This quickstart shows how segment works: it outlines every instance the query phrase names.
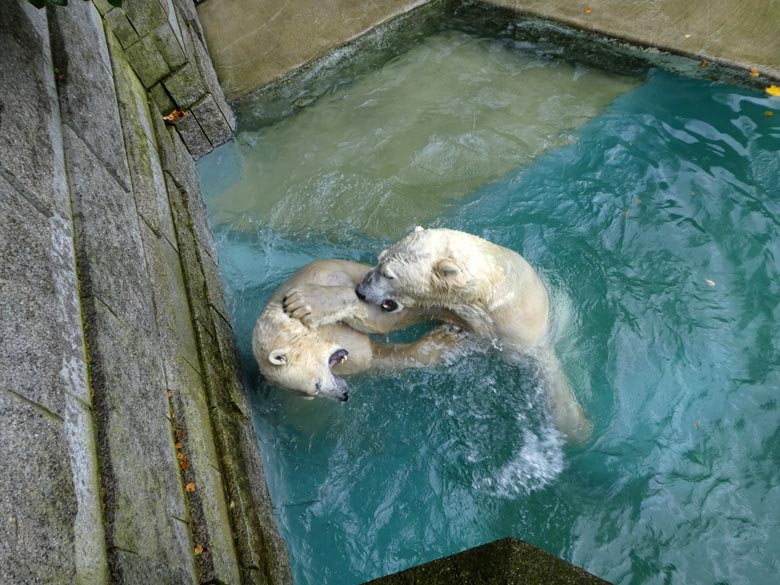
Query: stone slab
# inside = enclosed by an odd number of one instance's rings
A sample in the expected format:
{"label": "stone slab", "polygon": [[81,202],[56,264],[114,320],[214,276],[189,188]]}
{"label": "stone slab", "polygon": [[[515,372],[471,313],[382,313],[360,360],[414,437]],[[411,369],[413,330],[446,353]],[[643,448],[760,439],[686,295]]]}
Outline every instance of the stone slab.
{"label": "stone slab", "polygon": [[138,225],[139,221],[132,194],[124,190],[86,145],[69,128],[64,127],[64,139],[73,203],[81,293],[82,297],[97,296],[122,319],[150,335],[153,331],[151,298]]}
{"label": "stone slab", "polygon": [[0,583],[70,583],[76,581],[76,563],[74,545],[74,528],[77,506],[62,419],[0,386],[0,410],[3,420],[0,430]]}
{"label": "stone slab", "polygon": [[190,51],[194,56],[202,75],[203,79],[217,106],[220,110],[230,126],[232,133],[236,128],[236,124],[234,112],[225,99],[225,95],[222,87],[218,80],[211,56],[208,51],[202,39],[202,35],[199,35],[190,28],[191,47]]}
{"label": "stone slab", "polygon": [[463,552],[414,567],[392,575],[369,581],[364,585],[449,585],[456,583],[463,585],[609,585],[607,582],[536,547],[515,538],[507,538],[467,550]]}
{"label": "stone slab", "polygon": [[104,18],[113,32],[116,36],[123,47],[127,47],[137,42],[140,38],[137,32],[133,27],[123,10],[120,8],[112,8],[111,10],[103,14]]}
{"label": "stone slab", "polygon": [[183,473],[184,481],[193,488],[187,494],[193,529],[193,542],[203,547],[203,552],[196,558],[202,582],[240,583],[240,572],[230,526],[230,515],[212,429],[208,402],[201,377],[184,359],[175,357],[172,362],[166,362],[166,374],[172,395],[171,399],[176,427],[176,437],[181,447],[180,451],[190,465]]}
{"label": "stone slab", "polygon": [[[156,336],[150,336],[118,318],[99,299],[85,299],[85,311],[90,321],[89,343],[103,495],[105,504],[106,529],[112,580],[137,583],[182,583],[196,581],[188,525],[189,520],[175,454],[172,425],[169,419],[165,380]],[[132,553],[132,561],[128,561],[121,553]],[[127,573],[126,562],[132,563],[133,571]]]}
{"label": "stone slab", "polygon": [[63,194],[66,190],[63,177],[57,169],[62,157],[55,152],[55,144],[59,142],[59,116],[47,24],[46,11],[37,10],[25,0],[9,0],[0,11],[0,154],[0,174],[35,205],[41,212],[51,212],[55,193]]}
{"label": "stone slab", "polygon": [[176,109],[176,105],[162,83],[157,83],[151,87],[149,94],[150,98],[157,107],[157,109],[162,113],[159,115],[167,115]]}
{"label": "stone slab", "polygon": [[58,313],[50,252],[51,238],[48,217],[44,215],[0,177],[0,214],[3,218],[0,234],[0,345],[0,386],[13,391],[63,417],[65,400],[60,374],[64,349],[59,329],[62,325]]}
{"label": "stone slab", "polygon": [[184,53],[180,39],[174,31],[169,22],[165,22],[152,33],[155,44],[172,72],[185,65],[188,60]]}
{"label": "stone slab", "polygon": [[194,115],[203,131],[212,145],[216,147],[230,140],[233,135],[233,129],[214,99],[213,95],[209,93],[202,99],[192,105],[191,110],[192,115]]}
{"label": "stone slab", "polygon": [[131,68],[114,36],[109,34],[107,38],[112,59],[122,127],[124,134],[133,192],[137,212],[156,233],[163,234],[170,240],[174,240],[175,236],[161,163],[156,147],[156,135],[145,89]]}
{"label": "stone slab", "polygon": [[86,2],[76,2],[69,6],[68,10],[49,9],[52,46],[54,64],[61,73],[58,84],[62,122],[73,130],[102,162],[107,169],[125,189],[129,189],[130,182],[124,148],[124,141],[120,125],[110,61],[101,18],[93,4]]}
{"label": "stone slab", "polygon": [[177,122],[176,128],[181,140],[186,146],[191,158],[198,158],[214,149],[207,136],[194,116],[188,115]]}
{"label": "stone slab", "polygon": [[159,27],[168,20],[167,13],[162,3],[158,0],[130,0],[124,2],[122,7],[133,26],[140,36],[144,36],[150,33]]}
{"label": "stone slab", "polygon": [[205,94],[207,90],[201,76],[199,69],[195,63],[188,63],[173,73],[162,82],[174,101],[180,109],[187,109]]}
{"label": "stone slab", "polygon": [[148,89],[169,75],[170,70],[165,59],[157,47],[152,36],[148,36],[143,38],[136,43],[126,48],[126,55],[128,60],[143,84]]}

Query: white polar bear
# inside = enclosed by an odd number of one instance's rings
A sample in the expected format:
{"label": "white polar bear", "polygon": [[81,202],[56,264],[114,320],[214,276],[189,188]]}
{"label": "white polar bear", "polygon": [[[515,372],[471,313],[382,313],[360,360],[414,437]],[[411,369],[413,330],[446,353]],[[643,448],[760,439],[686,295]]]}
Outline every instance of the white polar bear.
{"label": "white polar bear", "polygon": [[[253,333],[253,352],[262,374],[272,383],[310,398],[318,395],[343,401],[348,399],[347,383],[341,376],[378,368],[399,368],[431,365],[441,360],[446,352],[462,338],[462,333],[446,324],[411,344],[386,344],[372,341],[366,333],[384,333],[427,320],[426,314],[412,309],[389,313],[377,307],[357,301],[354,290],[369,270],[369,266],[342,260],[317,260],[301,268],[276,290],[258,318]],[[297,287],[306,287],[307,293],[323,312],[319,323],[314,324],[307,317],[307,306],[301,302],[296,292]],[[345,298],[352,304],[348,316],[339,315],[339,308]],[[295,317],[285,313],[285,304]]]}
{"label": "white polar bear", "polygon": [[550,303],[546,287],[532,266],[518,253],[467,233],[448,229],[418,229],[380,254],[378,264],[365,277],[356,291],[358,297],[370,304],[380,306],[388,312],[413,309],[426,311],[443,310],[451,312],[456,318],[455,322],[477,335],[491,340],[509,355],[521,353],[537,359],[546,372],[546,387],[550,412],[555,427],[570,441],[585,443],[592,435],[592,426],[575,397],[557,358],[548,335]]}

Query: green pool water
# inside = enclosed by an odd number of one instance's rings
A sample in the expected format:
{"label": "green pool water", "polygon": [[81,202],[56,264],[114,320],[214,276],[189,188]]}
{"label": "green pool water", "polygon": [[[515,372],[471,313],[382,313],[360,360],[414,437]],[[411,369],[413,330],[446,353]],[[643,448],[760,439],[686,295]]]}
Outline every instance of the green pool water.
{"label": "green pool water", "polygon": [[[199,167],[276,512],[299,585],[354,584],[501,537],[517,536],[617,584],[770,584],[780,575],[780,273],[780,103],[753,91],[652,71],[643,79],[631,79],[557,61],[527,45],[447,31],[425,39],[378,70],[353,79],[276,124],[259,127],[244,119],[237,140],[201,160]],[[379,251],[418,223],[465,230],[519,251],[541,271],[555,295],[557,349],[577,395],[596,425],[593,440],[581,449],[562,444],[543,412],[540,381],[480,348],[432,370],[363,375],[350,379],[351,399],[346,403],[299,400],[261,381],[249,347],[254,321],[273,290],[297,268],[316,258],[333,257],[373,263]]]}

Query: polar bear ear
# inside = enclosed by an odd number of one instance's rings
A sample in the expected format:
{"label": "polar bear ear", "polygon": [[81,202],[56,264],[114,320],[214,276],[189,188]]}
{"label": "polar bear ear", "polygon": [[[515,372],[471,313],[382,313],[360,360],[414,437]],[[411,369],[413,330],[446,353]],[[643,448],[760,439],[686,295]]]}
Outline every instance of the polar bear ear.
{"label": "polar bear ear", "polygon": [[450,280],[457,279],[461,272],[459,267],[452,258],[445,258],[436,262],[433,268],[436,275],[443,279]]}
{"label": "polar bear ear", "polygon": [[268,360],[271,364],[279,366],[284,365],[288,363],[288,359],[287,350],[283,349],[275,349],[270,352],[268,356]]}

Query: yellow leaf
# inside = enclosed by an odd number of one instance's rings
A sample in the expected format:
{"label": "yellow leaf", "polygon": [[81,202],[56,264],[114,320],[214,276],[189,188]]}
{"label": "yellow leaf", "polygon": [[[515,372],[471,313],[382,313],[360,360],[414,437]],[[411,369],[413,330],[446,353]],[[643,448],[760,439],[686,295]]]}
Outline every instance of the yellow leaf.
{"label": "yellow leaf", "polygon": [[194,554],[197,556],[203,553],[203,549],[204,550],[202,545],[199,544],[194,546]]}
{"label": "yellow leaf", "polygon": [[191,492],[189,493],[195,492],[196,489],[195,484],[194,482],[190,482],[186,484],[185,489],[186,492]]}
{"label": "yellow leaf", "polygon": [[587,14],[591,13],[592,9],[589,7],[585,7],[584,10],[585,14]]}
{"label": "yellow leaf", "polygon": [[765,117],[771,117],[773,116],[773,112],[768,110],[764,112]]}
{"label": "yellow leaf", "polygon": [[780,87],[776,86],[774,85],[775,84],[771,85],[765,89],[766,93],[772,96],[780,96]]}
{"label": "yellow leaf", "polygon": [[760,73],[759,72],[758,68],[754,67],[753,67],[749,69],[749,73],[750,77],[758,77]]}
{"label": "yellow leaf", "polygon": [[175,449],[180,450],[183,448],[183,444],[181,442],[177,442],[176,444],[175,442]]}
{"label": "yellow leaf", "polygon": [[709,67],[710,63],[709,61],[704,60],[700,62],[700,66],[701,68],[705,68]]}

